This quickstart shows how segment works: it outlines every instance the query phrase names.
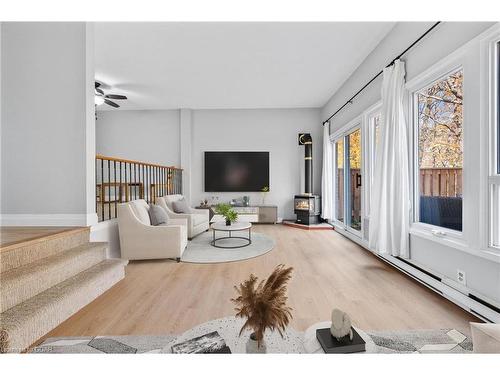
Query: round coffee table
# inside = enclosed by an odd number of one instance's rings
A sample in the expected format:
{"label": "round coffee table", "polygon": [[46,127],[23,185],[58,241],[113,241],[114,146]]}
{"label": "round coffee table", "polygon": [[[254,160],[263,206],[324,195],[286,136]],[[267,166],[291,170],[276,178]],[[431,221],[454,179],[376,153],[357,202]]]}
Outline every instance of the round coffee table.
{"label": "round coffee table", "polygon": [[[317,323],[311,326],[305,331],[304,336],[304,341],[303,343],[306,353],[320,353],[325,354],[319,342],[316,337],[316,329],[329,328],[331,325],[331,321],[325,321],[323,322]],[[361,352],[357,354],[372,353],[377,353],[377,347],[376,345],[369,335],[359,328],[355,327],[356,330],[361,337],[365,342],[365,352]]]}
{"label": "round coffee table", "polygon": [[[252,224],[248,222],[235,222],[228,226],[223,222],[217,222],[211,225],[213,232],[213,240],[211,241],[211,245],[218,248],[229,248],[227,249],[236,248],[240,248],[248,246],[252,243],[251,238],[251,230]],[[241,245],[236,245],[226,246],[217,244],[217,240],[218,241],[227,239],[240,239],[245,240],[245,243]],[[231,235],[234,232],[243,231],[248,229],[248,237],[238,236]],[[227,232],[229,235],[217,238],[216,238],[216,231]]]}

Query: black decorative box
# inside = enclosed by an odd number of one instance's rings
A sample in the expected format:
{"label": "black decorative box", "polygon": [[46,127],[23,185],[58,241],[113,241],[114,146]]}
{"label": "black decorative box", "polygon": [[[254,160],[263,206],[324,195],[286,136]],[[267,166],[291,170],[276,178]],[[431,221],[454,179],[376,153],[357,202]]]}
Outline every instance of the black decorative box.
{"label": "black decorative box", "polygon": [[365,342],[357,332],[354,328],[352,328],[353,334],[353,339],[350,341],[348,337],[339,341],[331,335],[330,328],[326,328],[322,329],[316,329],[316,335],[317,339],[321,345],[325,353],[337,353],[342,354],[362,352],[366,350],[365,347]]}

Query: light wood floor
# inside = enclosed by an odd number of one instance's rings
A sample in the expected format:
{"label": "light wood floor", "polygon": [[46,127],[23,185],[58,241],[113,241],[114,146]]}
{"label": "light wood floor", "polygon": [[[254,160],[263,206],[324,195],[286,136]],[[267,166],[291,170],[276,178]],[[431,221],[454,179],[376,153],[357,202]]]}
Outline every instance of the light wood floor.
{"label": "light wood floor", "polygon": [[277,264],[283,263],[295,269],[289,288],[289,302],[293,310],[292,326],[301,331],[316,322],[329,320],[331,308],[337,307],[346,311],[351,315],[354,324],[366,330],[391,330],[437,328],[456,328],[467,334],[469,321],[478,321],[474,317],[430,290],[409,278],[334,231],[307,231],[280,225],[258,225],[254,230],[273,236],[276,241],[276,248],[266,255],[246,261],[207,265],[186,264],[169,261],[148,261],[132,262],[127,266],[125,279],[51,332],[47,336],[115,335],[180,333],[200,323],[233,314],[233,306],[229,299],[234,296],[233,286],[246,278],[252,272],[261,277],[266,277]]}
{"label": "light wood floor", "polygon": [[37,240],[43,238],[45,239],[48,236],[52,236],[67,231],[73,231],[77,230],[85,228],[69,227],[0,227],[0,249],[2,248],[22,242]]}

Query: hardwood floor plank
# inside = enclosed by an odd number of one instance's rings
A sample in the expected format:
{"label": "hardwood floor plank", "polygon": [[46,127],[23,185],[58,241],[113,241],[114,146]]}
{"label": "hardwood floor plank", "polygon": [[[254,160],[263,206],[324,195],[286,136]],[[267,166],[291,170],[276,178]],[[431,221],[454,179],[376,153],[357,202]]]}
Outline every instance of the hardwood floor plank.
{"label": "hardwood floor plank", "polygon": [[168,260],[130,262],[127,267],[125,279],[49,333],[47,337],[56,336],[156,334],[179,333],[206,321],[234,314],[234,307],[230,300],[235,294],[233,287],[253,273],[260,277],[267,277],[275,266],[280,263],[295,267],[288,294],[294,317],[291,324],[295,329],[302,330],[318,321],[329,320],[332,308],[337,307],[348,312],[354,324],[366,330],[393,330],[439,328],[455,328],[465,333],[469,332],[469,321],[478,321],[475,317],[385,263],[364,249],[334,231],[307,231],[281,225],[255,225],[254,231],[268,234],[276,239],[276,248],[260,257],[244,261],[218,264],[200,264],[178,263]]}

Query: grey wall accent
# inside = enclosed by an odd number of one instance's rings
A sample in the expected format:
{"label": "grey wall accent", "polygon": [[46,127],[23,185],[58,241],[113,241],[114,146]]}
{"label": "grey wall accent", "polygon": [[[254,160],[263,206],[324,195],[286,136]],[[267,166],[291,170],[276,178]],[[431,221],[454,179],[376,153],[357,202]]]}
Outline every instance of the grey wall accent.
{"label": "grey wall accent", "polygon": [[[325,120],[351,97],[375,75],[434,24],[432,22],[402,22],[396,24],[392,30],[368,56],[353,74],[329,100],[321,110],[321,120]],[[410,80],[494,24],[490,22],[445,22],[439,25],[418,44],[402,58],[406,63],[406,81]],[[331,120],[331,129],[332,133],[340,127],[356,117],[369,107],[379,101],[381,96],[382,75],[353,100],[353,104],[347,106]]]}
{"label": "grey wall accent", "polygon": [[192,123],[192,110],[188,109],[180,109],[180,136],[179,140],[180,144],[180,167],[183,168],[183,183],[182,185],[183,193],[188,203],[192,204],[191,199],[192,186],[191,182],[192,168],[192,141],[193,137],[192,132],[193,128]]}
{"label": "grey wall accent", "polygon": [[98,154],[165,165],[180,166],[179,125],[179,110],[161,110],[117,111],[110,110],[97,112],[96,131],[96,150]]}
{"label": "grey wall accent", "polygon": [[86,38],[87,32],[86,23],[16,23],[4,22],[1,26],[1,73],[2,77],[1,152],[1,214],[86,214],[87,163],[86,158],[86,132],[88,113],[87,96],[88,92],[86,62],[87,43]]}
{"label": "grey wall accent", "polygon": [[314,192],[319,193],[321,189],[322,130],[320,124],[319,109],[259,109],[254,110],[199,110],[193,111],[193,129],[191,190],[192,196],[192,203],[196,204],[204,198],[209,198],[214,195],[219,196],[221,201],[226,201],[244,195],[251,195],[250,204],[261,204],[261,193],[204,193],[204,151],[270,151],[270,192],[266,201],[267,204],[275,204],[279,206],[278,215],[283,218],[294,218],[293,209],[293,195],[302,192],[301,186],[303,178],[303,147],[298,145],[298,132],[311,132],[313,138]]}

